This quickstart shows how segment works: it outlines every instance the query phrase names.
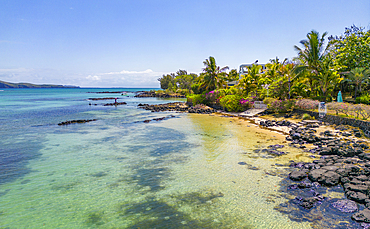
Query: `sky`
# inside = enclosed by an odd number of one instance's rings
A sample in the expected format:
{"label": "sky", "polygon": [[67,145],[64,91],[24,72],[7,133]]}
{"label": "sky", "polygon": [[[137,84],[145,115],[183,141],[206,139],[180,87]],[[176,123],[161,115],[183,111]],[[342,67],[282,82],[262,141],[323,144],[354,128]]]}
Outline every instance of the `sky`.
{"label": "sky", "polygon": [[14,83],[23,82],[42,84],[51,84],[74,85],[84,87],[138,87],[159,88],[158,80],[161,76],[181,69],[193,73],[201,73],[204,66],[203,61],[211,56],[215,57],[217,65],[237,69],[239,65],[256,62],[265,63],[276,57],[282,59],[297,56],[293,46],[299,44],[311,30],[316,30],[321,34],[327,31],[329,35],[339,35],[344,33],[344,29],[354,24],[370,30],[370,0],[253,0],[187,0],[181,1],[171,0],[11,0],[0,0],[0,80]]}

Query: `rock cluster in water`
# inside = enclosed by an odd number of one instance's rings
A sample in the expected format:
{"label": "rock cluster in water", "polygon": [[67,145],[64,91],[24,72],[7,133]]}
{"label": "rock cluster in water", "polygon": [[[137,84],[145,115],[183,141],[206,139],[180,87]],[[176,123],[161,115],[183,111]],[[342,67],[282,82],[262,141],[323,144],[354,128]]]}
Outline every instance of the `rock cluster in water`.
{"label": "rock cluster in water", "polygon": [[153,112],[172,111],[183,112],[193,113],[206,114],[210,114],[216,112],[216,110],[212,108],[206,106],[202,106],[188,107],[185,103],[181,102],[176,102],[172,103],[154,105],[144,104],[140,104],[137,106],[143,109],[148,110],[149,110]]}
{"label": "rock cluster in water", "polygon": [[[369,147],[366,142],[362,140],[346,139],[339,139],[336,134],[330,131],[322,132],[319,136],[315,134],[316,131],[308,127],[301,128],[293,127],[286,139],[294,145],[298,145],[301,149],[307,143],[317,146],[309,151],[321,155],[320,160],[315,160],[311,163],[293,163],[291,166],[299,169],[289,173],[289,178],[294,181],[303,181],[300,183],[289,188],[301,188],[299,189],[310,188],[316,185],[321,185],[327,187],[331,187],[339,185],[343,187],[347,199],[355,202],[359,204],[365,205],[365,209],[352,215],[352,219],[358,222],[370,223],[370,154]],[[323,200],[323,196],[319,193],[313,193],[312,197],[296,197],[297,204],[304,208],[309,209],[313,207],[316,203]],[[354,212],[353,202],[339,202],[335,206],[344,211]],[[355,135],[359,136],[360,131],[352,131]],[[344,135],[340,132],[339,134]]]}
{"label": "rock cluster in water", "polygon": [[114,103],[109,103],[102,105],[105,106],[113,106],[124,105],[128,104],[125,102],[118,102]]}
{"label": "rock cluster in water", "polygon": [[140,92],[140,93],[134,96],[135,97],[151,97],[168,98],[186,98],[186,96],[184,95],[175,94],[159,93],[147,91],[143,91],[145,92]]}
{"label": "rock cluster in water", "polygon": [[161,121],[169,118],[173,118],[176,116],[173,115],[171,115],[167,117],[156,118],[148,120],[145,120],[142,122],[147,123],[148,123],[152,121]]}
{"label": "rock cluster in water", "polygon": [[97,121],[97,119],[84,119],[82,120],[72,120],[59,123],[57,124],[60,125],[66,125],[78,123],[85,123],[93,121]]}
{"label": "rock cluster in water", "polygon": [[119,98],[111,97],[106,97],[104,98],[89,98],[89,100],[97,101],[98,100],[110,100],[117,99]]}

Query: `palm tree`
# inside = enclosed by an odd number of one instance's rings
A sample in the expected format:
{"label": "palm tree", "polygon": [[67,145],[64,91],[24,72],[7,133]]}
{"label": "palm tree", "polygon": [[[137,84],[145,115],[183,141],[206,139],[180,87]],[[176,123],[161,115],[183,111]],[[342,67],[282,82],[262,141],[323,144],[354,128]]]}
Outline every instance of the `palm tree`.
{"label": "palm tree", "polygon": [[294,48],[298,53],[298,57],[294,59],[298,62],[298,65],[294,68],[293,73],[298,74],[302,74],[306,71],[306,74],[309,78],[309,82],[311,90],[311,93],[314,89],[314,84],[313,84],[315,76],[317,76],[321,70],[321,65],[324,59],[328,52],[330,45],[325,46],[325,37],[327,34],[327,32],[323,33],[321,37],[318,32],[313,30],[307,34],[307,40],[301,40],[300,42],[303,47],[303,49],[295,45]]}
{"label": "palm tree", "polygon": [[331,70],[331,66],[333,66],[333,60],[329,55],[322,61],[321,66],[321,68],[318,75],[314,76],[317,81],[323,97],[325,103],[326,101],[326,96],[327,98],[329,88],[334,88],[337,83],[339,83],[342,79],[338,73],[332,69]]}
{"label": "palm tree", "polygon": [[223,87],[224,83],[223,79],[226,74],[225,70],[226,71],[229,67],[225,66],[227,67],[220,68],[220,67],[216,65],[216,62],[214,57],[210,56],[209,59],[207,59],[203,62],[205,66],[203,75],[204,79],[202,86],[206,91],[210,91],[214,90],[218,87]]}
{"label": "palm tree", "polygon": [[292,63],[285,63],[287,59],[285,59],[283,63],[280,66],[278,70],[280,76],[285,77],[288,79],[288,99],[290,99],[291,95],[291,81],[295,80],[296,76],[293,72],[294,64]]}
{"label": "palm tree", "polygon": [[353,83],[355,87],[355,100],[357,96],[357,92],[361,93],[361,87],[362,83],[368,79],[369,79],[370,75],[370,69],[366,69],[362,67],[358,67],[353,69],[348,73],[348,77],[347,80]]}

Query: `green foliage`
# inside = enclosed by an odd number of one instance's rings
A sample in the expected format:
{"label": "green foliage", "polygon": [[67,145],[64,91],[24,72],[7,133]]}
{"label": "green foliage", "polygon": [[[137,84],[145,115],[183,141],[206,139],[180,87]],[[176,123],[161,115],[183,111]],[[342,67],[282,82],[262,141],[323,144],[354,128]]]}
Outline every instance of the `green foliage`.
{"label": "green foliage", "polygon": [[248,72],[246,75],[242,75],[242,77],[239,81],[239,82],[238,86],[242,88],[245,92],[245,94],[249,94],[253,95],[258,96],[258,90],[260,90],[263,82],[261,81],[262,77],[261,71],[262,67],[262,66],[257,64],[253,64],[253,65],[246,67],[248,68]]}
{"label": "green foliage", "polygon": [[308,115],[310,114],[305,113],[302,115],[302,120],[313,120],[316,118],[313,116]]}
{"label": "green foliage", "polygon": [[172,72],[171,74],[164,75],[160,78],[158,80],[160,83],[160,87],[165,90],[165,89],[172,88],[172,87],[175,83],[175,76]]}
{"label": "green foliage", "polygon": [[222,68],[216,65],[216,62],[214,57],[210,56],[208,60],[207,58],[204,62],[205,67],[202,74],[203,80],[202,88],[206,91],[211,91],[216,89],[217,88],[222,88],[225,84],[224,79],[226,75],[225,71],[229,68],[227,66]]}
{"label": "green foliage", "polygon": [[228,82],[230,82],[239,80],[239,75],[236,69],[232,69],[227,75],[228,76],[224,79]]}
{"label": "green foliage", "polygon": [[356,98],[355,102],[356,100],[356,103],[360,104],[358,103],[365,104],[370,104],[370,96],[369,94],[365,94],[361,96]]}
{"label": "green foliage", "polygon": [[189,93],[190,92],[186,89],[177,89],[176,92],[177,94],[184,95],[188,95]]}
{"label": "green foliage", "polygon": [[270,97],[266,97],[263,101],[263,103],[267,105],[268,107],[271,106],[272,103],[277,100],[277,99]]}
{"label": "green foliage", "polygon": [[191,90],[192,90],[194,94],[202,94],[203,92],[201,85],[202,87],[202,83],[197,83],[192,85],[191,86]]}
{"label": "green foliage", "polygon": [[224,107],[227,111],[234,112],[238,112],[243,110],[243,109],[241,105],[240,101],[242,98],[241,96],[237,95],[226,95],[220,99],[220,103],[222,107]]}
{"label": "green foliage", "polygon": [[353,84],[355,87],[355,91],[354,95],[356,99],[357,96],[357,92],[361,93],[361,85],[366,81],[370,79],[370,69],[368,69],[360,67],[357,67],[353,69],[348,73],[346,81]]}
{"label": "green foliage", "polygon": [[193,95],[189,95],[188,98],[192,101],[193,105],[193,106],[199,104],[204,104],[205,100],[205,95],[201,94],[191,94]]}
{"label": "green foliage", "polygon": [[348,71],[355,68],[359,67],[370,68],[370,30],[364,32],[364,28],[353,25],[349,28],[345,28],[345,32],[343,36],[330,37],[330,43],[333,44],[333,48],[332,52],[335,58],[335,62],[338,69],[342,71]]}

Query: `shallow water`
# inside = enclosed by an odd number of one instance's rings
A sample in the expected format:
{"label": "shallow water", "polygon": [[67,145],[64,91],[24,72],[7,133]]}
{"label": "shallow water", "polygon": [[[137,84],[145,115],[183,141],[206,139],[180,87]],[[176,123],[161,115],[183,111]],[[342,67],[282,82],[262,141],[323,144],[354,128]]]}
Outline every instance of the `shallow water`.
{"label": "shallow water", "polygon": [[[89,106],[86,99],[96,97],[116,97],[116,95],[85,93],[96,89],[35,89],[5,90],[0,93],[1,142],[0,161],[0,227],[7,228],[310,228],[310,223],[291,221],[288,216],[273,209],[286,201],[280,190],[281,181],[287,174],[286,166],[290,160],[307,161],[313,160],[300,150],[288,147],[282,135],[261,129],[244,120],[215,116],[167,112],[155,113],[136,108],[138,103],[161,103],[169,101],[152,98],[138,98],[118,96],[129,105],[116,107],[103,107],[102,104],[110,101],[93,101],[98,106]],[[274,144],[284,144],[289,154],[277,157],[253,151]],[[63,126],[55,125],[59,122],[67,120],[97,118],[96,122]],[[170,117],[162,121],[146,123],[141,121],[159,117]]]}

